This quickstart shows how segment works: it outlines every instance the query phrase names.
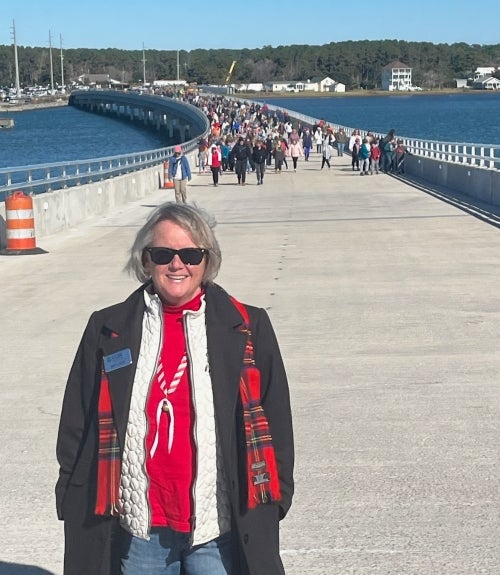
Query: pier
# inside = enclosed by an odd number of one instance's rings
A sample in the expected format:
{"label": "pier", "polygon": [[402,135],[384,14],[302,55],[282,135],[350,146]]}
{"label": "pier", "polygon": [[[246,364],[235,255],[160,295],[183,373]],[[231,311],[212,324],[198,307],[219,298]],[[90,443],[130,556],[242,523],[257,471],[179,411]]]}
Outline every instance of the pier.
{"label": "pier", "polygon": [[[296,496],[291,510],[281,527],[281,547],[287,575],[375,575],[454,575],[497,574],[500,568],[498,474],[500,403],[500,315],[498,303],[500,236],[497,228],[428,193],[385,174],[361,177],[350,169],[350,157],[334,158],[331,170],[320,170],[320,156],[314,152],[307,163],[300,159],[297,171],[267,172],[261,187],[250,173],[245,188],[236,184],[236,175],[226,172],[215,189],[209,174],[195,175],[188,186],[188,199],[214,213],[224,261],[217,281],[239,299],[267,309],[275,327],[289,375],[296,441]],[[63,392],[70,365],[90,312],[125,298],[138,284],[122,272],[133,237],[151,210],[164,200],[173,200],[173,191],[150,186],[145,195],[58,233],[43,235],[37,242],[48,254],[0,258],[0,289],[2,297],[0,364],[0,403],[4,408],[0,424],[0,507],[2,511],[0,573],[21,573],[30,566],[42,575],[62,575],[63,528],[56,518],[53,490],[57,474],[55,441]]]}

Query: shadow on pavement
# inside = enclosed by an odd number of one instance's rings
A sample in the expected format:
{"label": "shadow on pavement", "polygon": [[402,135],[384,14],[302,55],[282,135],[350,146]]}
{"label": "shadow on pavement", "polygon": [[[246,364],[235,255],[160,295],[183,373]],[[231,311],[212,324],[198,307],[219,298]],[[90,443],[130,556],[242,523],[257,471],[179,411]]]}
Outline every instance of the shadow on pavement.
{"label": "shadow on pavement", "polygon": [[0,561],[0,575],[54,575],[53,573],[44,569],[35,566],[12,563],[8,563]]}

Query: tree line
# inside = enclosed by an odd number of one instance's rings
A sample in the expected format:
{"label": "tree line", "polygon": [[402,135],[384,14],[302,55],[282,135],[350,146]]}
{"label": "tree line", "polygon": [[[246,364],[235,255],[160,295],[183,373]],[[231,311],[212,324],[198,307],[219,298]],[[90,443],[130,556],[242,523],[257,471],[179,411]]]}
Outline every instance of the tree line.
{"label": "tree line", "polygon": [[[394,40],[334,42],[319,46],[309,45],[269,46],[253,49],[198,49],[190,51],[160,50],[73,49],[61,50],[38,47],[17,46],[20,86],[51,85],[51,60],[54,84],[61,84],[61,60],[63,67],[63,75],[66,85],[84,74],[107,74],[115,80],[130,84],[169,79],[182,79],[200,84],[224,84],[232,62],[236,61],[230,83],[239,83],[304,80],[327,76],[346,85],[346,89],[380,89],[382,68],[396,59],[413,68],[413,84],[428,89],[438,89],[456,86],[455,78],[471,78],[476,67],[493,66],[500,74],[500,45],[472,45],[464,43],[440,44]],[[14,46],[0,45],[0,86],[14,86],[16,78]]]}

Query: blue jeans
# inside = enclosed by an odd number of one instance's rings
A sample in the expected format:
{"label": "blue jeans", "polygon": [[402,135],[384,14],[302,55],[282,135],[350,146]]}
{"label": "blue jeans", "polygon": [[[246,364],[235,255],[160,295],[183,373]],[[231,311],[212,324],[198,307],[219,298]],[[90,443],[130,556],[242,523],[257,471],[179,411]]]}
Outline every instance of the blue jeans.
{"label": "blue jeans", "polygon": [[122,531],[121,575],[180,575],[181,571],[184,575],[237,575],[233,570],[233,547],[231,533],[227,533],[207,543],[193,547],[190,543],[190,534],[177,532],[167,527],[162,528],[152,528],[149,541],[138,538]]}

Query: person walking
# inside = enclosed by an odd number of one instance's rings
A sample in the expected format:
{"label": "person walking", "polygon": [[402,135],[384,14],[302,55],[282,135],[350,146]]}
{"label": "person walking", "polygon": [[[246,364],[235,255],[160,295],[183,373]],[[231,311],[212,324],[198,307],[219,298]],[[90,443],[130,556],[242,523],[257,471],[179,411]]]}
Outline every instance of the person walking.
{"label": "person walking", "polygon": [[306,162],[310,159],[309,158],[313,144],[312,137],[311,133],[309,128],[306,128],[303,134],[303,138],[302,139],[304,154],[304,158]]}
{"label": "person walking", "polygon": [[192,176],[188,159],[182,152],[182,147],[178,144],[174,149],[174,155],[169,159],[168,180],[174,183],[175,198],[177,203],[187,203],[187,182],[191,180]]}
{"label": "person walking", "polygon": [[298,140],[289,144],[289,153],[292,159],[293,168],[295,173],[297,170],[298,157],[304,156],[301,140]]}
{"label": "person walking", "polygon": [[358,136],[356,136],[353,143],[350,147],[351,153],[351,159],[352,171],[360,171],[360,163],[359,158],[360,160],[361,138]]}
{"label": "person walking", "polygon": [[340,127],[338,131],[334,133],[336,139],[338,155],[338,156],[342,158],[345,147],[349,140],[349,139],[343,127]]}
{"label": "person walking", "polygon": [[219,175],[221,171],[222,167],[222,156],[221,151],[216,145],[212,145],[211,149],[208,155],[208,165],[210,168],[212,175],[213,183],[214,187],[218,186],[219,179]]}
{"label": "person walking", "polygon": [[231,154],[234,159],[236,176],[237,174],[238,185],[246,185],[246,174],[247,166],[250,154],[249,147],[245,142],[243,137],[239,137],[237,142],[231,150]]}
{"label": "person walking", "polygon": [[71,368],[63,400],[57,440],[57,456],[60,468],[56,489],[57,516],[64,521],[65,544],[64,575],[285,575],[279,552],[279,521],[287,515],[293,496],[294,443],[288,383],[280,351],[269,317],[264,309],[241,303],[214,282],[221,263],[221,252],[213,230],[213,218],[197,207],[170,202],[157,206],[135,237],[126,268],[142,284],[124,301],[91,314]]}
{"label": "person walking", "polygon": [[280,141],[277,141],[275,145],[273,153],[274,157],[275,167],[275,173],[281,173],[283,164],[285,160],[285,153]]}
{"label": "person walking", "polygon": [[323,131],[321,127],[322,126],[317,126],[315,131],[314,134],[314,141],[316,145],[316,152],[318,153],[322,153],[323,149]]}
{"label": "person walking", "polygon": [[331,168],[330,164],[330,160],[332,155],[332,147],[330,146],[328,137],[323,138],[322,147],[322,161],[320,170],[324,168],[325,164],[327,165],[329,169]]}
{"label": "person walking", "polygon": [[200,174],[205,173],[207,162],[207,158],[208,154],[207,153],[208,144],[203,138],[198,141],[198,173]]}
{"label": "person walking", "polygon": [[378,140],[374,139],[371,143],[370,156],[370,167],[369,171],[371,176],[375,172],[378,176],[379,172],[379,164],[381,153]]}
{"label": "person walking", "polygon": [[257,185],[262,185],[264,177],[266,167],[267,155],[267,151],[263,141],[260,139],[256,139],[255,145],[253,149],[252,158],[257,178]]}
{"label": "person walking", "polygon": [[359,149],[359,156],[360,174],[361,176],[365,175],[369,175],[370,151],[370,145],[367,137],[364,137],[361,145]]}

